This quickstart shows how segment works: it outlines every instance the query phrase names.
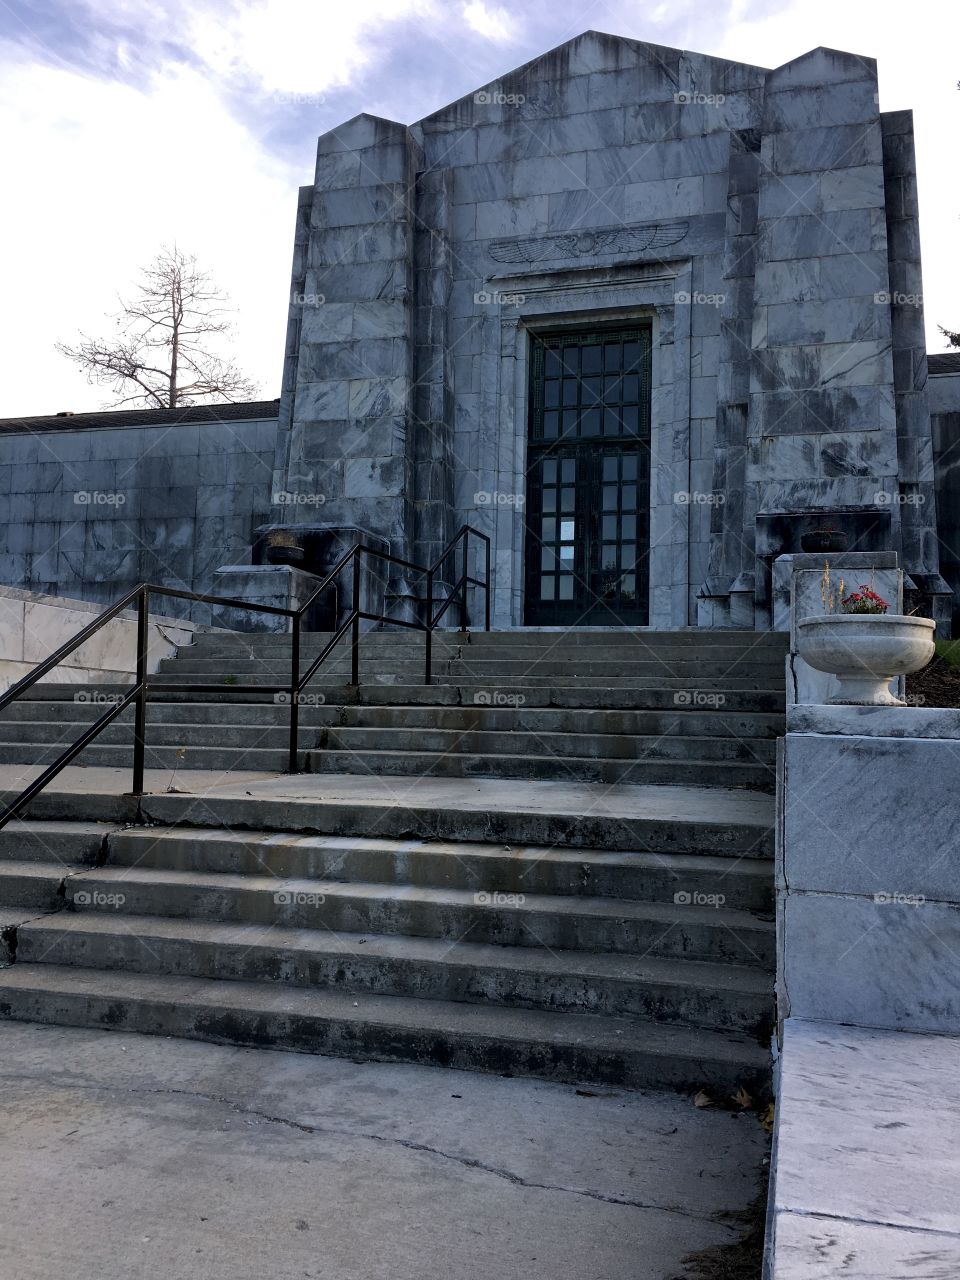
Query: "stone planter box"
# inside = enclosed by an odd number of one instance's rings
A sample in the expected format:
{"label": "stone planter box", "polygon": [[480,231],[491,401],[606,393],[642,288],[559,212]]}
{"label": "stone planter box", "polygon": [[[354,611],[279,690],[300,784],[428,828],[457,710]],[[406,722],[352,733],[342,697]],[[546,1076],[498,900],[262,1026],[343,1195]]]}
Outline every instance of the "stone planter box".
{"label": "stone planter box", "polygon": [[871,705],[904,705],[888,691],[890,679],[912,673],[924,667],[933,658],[935,622],[929,619],[899,614],[828,614],[802,618],[797,625],[798,652],[804,661],[817,670],[833,674],[839,685],[838,691],[827,699],[828,703]]}

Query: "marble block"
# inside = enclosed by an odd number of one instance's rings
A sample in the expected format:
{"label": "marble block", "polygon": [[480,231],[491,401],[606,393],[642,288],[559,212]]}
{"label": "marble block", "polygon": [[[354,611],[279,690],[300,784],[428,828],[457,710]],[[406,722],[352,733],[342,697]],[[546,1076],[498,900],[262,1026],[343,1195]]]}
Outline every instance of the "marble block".
{"label": "marble block", "polygon": [[[863,1025],[960,1035],[960,848],[948,780],[957,773],[957,738],[865,736],[789,731],[780,750],[776,867],[778,930],[778,989],[780,1018],[800,1017]],[[955,717],[947,713],[948,727],[955,727]]]}
{"label": "marble block", "polygon": [[790,1019],[785,1028],[780,1065],[770,1211],[764,1274],[767,1280],[817,1280],[841,1276],[856,1280],[951,1280],[960,1273],[960,1155],[956,1140],[960,1115],[956,1076],[960,1044],[953,1038],[861,1029]]}

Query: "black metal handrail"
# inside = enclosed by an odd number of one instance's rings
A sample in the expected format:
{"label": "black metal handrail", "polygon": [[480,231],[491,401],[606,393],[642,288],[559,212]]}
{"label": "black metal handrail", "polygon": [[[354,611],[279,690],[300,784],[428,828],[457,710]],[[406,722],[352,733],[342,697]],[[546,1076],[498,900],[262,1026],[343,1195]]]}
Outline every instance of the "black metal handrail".
{"label": "black metal handrail", "polygon": [[[33,799],[131,703],[135,704],[132,795],[143,795],[146,719],[149,685],[148,675],[149,597],[161,596],[290,618],[291,622],[291,679],[286,685],[215,685],[163,683],[163,693],[208,694],[287,693],[290,707],[289,772],[298,773],[299,739],[299,709],[304,688],[349,629],[351,633],[351,685],[359,685],[360,622],[386,623],[425,632],[425,684],[432,681],[432,634],[453,601],[459,599],[461,632],[469,627],[468,588],[475,585],[485,592],[484,630],[490,631],[490,538],[485,534],[464,524],[432,567],[424,567],[360,542],[346,552],[300,606],[296,609],[142,583],[117,601],[0,696],[0,713],[124,610],[137,605],[137,641],[135,682],[68,748],[0,814],[0,830]],[[365,555],[422,576],[426,581],[426,605],[424,622],[400,618],[361,609],[361,560]],[[352,563],[352,607],[342,624],[304,673],[300,671],[301,620],[319,596]],[[437,574],[460,543],[463,547],[463,571],[438,612],[434,613],[434,583]],[[469,574],[469,540],[471,535],[482,540],[485,550],[483,581]]]}

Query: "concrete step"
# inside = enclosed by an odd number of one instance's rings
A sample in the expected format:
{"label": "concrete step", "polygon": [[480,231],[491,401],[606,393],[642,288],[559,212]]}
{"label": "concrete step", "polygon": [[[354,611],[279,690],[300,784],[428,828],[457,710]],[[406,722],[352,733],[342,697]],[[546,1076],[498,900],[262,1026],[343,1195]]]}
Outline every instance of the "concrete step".
{"label": "concrete step", "polygon": [[[772,857],[774,808],[770,797],[757,791],[622,785],[598,789],[588,783],[473,779],[469,781],[415,778],[401,781],[344,775],[255,775],[187,774],[178,793],[170,793],[167,770],[146,777],[147,793],[141,799],[126,794],[130,776],[127,768],[108,775],[73,767],[30,802],[26,815],[31,821],[139,822],[252,831],[401,840],[455,840],[515,847],[529,845],[630,852],[718,855],[732,859]],[[11,804],[36,769],[27,765],[7,783],[0,800]]]}
{"label": "concrete step", "polygon": [[[220,708],[222,722],[196,723],[189,721],[158,721],[152,710],[148,712],[146,737],[148,746],[195,747],[270,748],[283,751],[289,743],[289,726],[280,718],[275,725],[247,724],[241,708],[229,714],[228,709]],[[88,721],[71,719],[18,721],[14,730],[0,724],[0,735],[15,738],[18,743],[56,745],[62,750],[83,733],[93,716]],[[133,715],[123,715],[122,722],[115,722],[101,731],[94,743],[103,746],[131,746],[133,742]],[[301,740],[305,748],[316,744],[324,730],[305,727],[301,729]]]}
{"label": "concrete step", "polygon": [[[751,740],[733,736],[645,735],[569,732],[560,733],[412,728],[357,725],[326,728],[300,725],[300,743],[304,749],[364,750],[376,745],[392,751],[435,751],[485,755],[506,748],[511,755],[580,756],[595,758],[638,759],[650,758],[736,760],[768,762],[775,760],[776,745],[773,739]],[[289,737],[289,725],[247,725],[237,713],[233,723],[158,722],[153,715],[148,718],[147,739],[149,746],[287,748]],[[17,721],[16,742],[67,745],[84,731],[85,721],[61,720]],[[108,725],[96,740],[99,745],[133,744],[132,718],[124,716],[124,723]]]}
{"label": "concrete step", "polygon": [[[466,671],[455,676],[435,675],[436,684],[453,684],[469,692],[470,701],[478,690],[486,690],[491,699],[513,691],[562,687],[588,691],[610,689],[626,693],[654,691],[681,695],[671,699],[674,705],[725,706],[731,694],[752,691],[771,691],[778,697],[777,709],[783,706],[785,685],[783,675],[764,677],[698,678],[695,685],[688,679],[615,675],[601,676],[516,675],[508,677],[499,672],[495,678],[485,678]],[[168,684],[193,685],[223,684],[226,691],[234,684],[244,686],[283,686],[289,674],[281,671],[271,675],[261,664],[256,671],[241,675],[232,670],[224,677],[182,668],[162,670],[150,678],[151,687],[162,688]],[[417,674],[408,668],[386,671],[382,668],[360,668],[360,685],[410,685]],[[345,668],[338,676],[336,672],[325,672],[326,681],[315,688],[311,681],[305,692],[322,692],[325,686],[336,688],[338,678],[346,685],[349,681],[349,671]]]}
{"label": "concrete step", "polygon": [[[666,904],[599,898],[525,894],[288,878],[105,866],[68,879],[65,886],[67,906],[87,911],[175,917],[349,933],[368,932],[431,938],[512,946],[657,955],[741,964],[773,965],[774,933],[772,922],[731,908],[671,902]],[[0,879],[8,868],[0,864]]]}
{"label": "concrete step", "polygon": [[64,905],[64,878],[85,869],[82,865],[11,859],[0,860],[0,908],[16,908],[27,907],[41,911],[57,911]]}
{"label": "concrete step", "polygon": [[[674,681],[677,688],[692,684],[721,687],[727,679],[736,682],[734,687],[777,687],[786,683],[782,664],[759,664],[749,658],[737,663],[709,662],[698,657],[691,661],[633,661],[627,658],[607,662],[538,660],[438,660],[432,664],[432,677],[449,681],[464,679],[495,685],[538,678],[577,684],[587,681]],[[239,684],[248,683],[250,677],[259,676],[279,684],[290,684],[291,664],[267,658],[208,659],[186,656],[160,660],[157,676],[182,675],[201,676],[215,684],[227,677]],[[424,679],[424,664],[387,659],[359,664],[361,676],[390,676],[414,683]],[[348,682],[352,664],[340,660],[323,663],[315,678],[341,678]],[[303,662],[300,671],[305,672],[308,662]]]}
{"label": "concrete step", "polygon": [[755,968],[629,956],[510,947],[385,935],[344,933],[133,916],[101,917],[61,913],[22,925],[17,938],[17,962],[150,974],[251,982],[475,1004],[654,1019],[658,1022],[763,1035],[769,1032],[773,1009],[772,977]]}
{"label": "concrete step", "polygon": [[[564,756],[461,753],[457,751],[421,752],[330,748],[306,753],[308,771],[314,773],[354,773],[363,775],[400,777],[413,776],[455,778],[487,777],[492,778],[562,780],[567,778],[585,782],[680,786],[741,787],[772,791],[775,785],[775,764],[695,759],[611,759]],[[154,753],[154,759],[161,757],[163,749]],[[197,757],[196,767],[205,767]]]}
{"label": "concrete step", "polygon": [[[708,653],[689,652],[654,654],[638,654],[627,650],[621,653],[605,650],[597,654],[572,649],[565,653],[542,653],[490,654],[484,650],[449,657],[435,652],[431,666],[436,675],[455,675],[458,671],[473,672],[487,680],[495,676],[527,675],[561,675],[608,676],[625,675],[648,676],[671,676],[682,680],[699,674],[721,677],[746,672],[762,671],[772,676],[783,676],[783,664],[778,656],[768,661],[749,652],[713,657],[713,649]],[[262,669],[287,677],[292,665],[283,655],[268,653],[209,655],[182,649],[176,658],[161,658],[160,671],[204,671],[213,676],[226,670],[241,673]],[[426,666],[419,656],[404,658],[402,654],[385,652],[381,654],[361,654],[361,662],[374,671],[407,671],[418,677]],[[325,659],[320,671],[347,671],[351,665],[348,654],[335,654]],[[309,655],[301,658],[301,670],[312,660]]]}
{"label": "concrete step", "polygon": [[650,736],[573,732],[566,733],[405,728],[347,726],[305,731],[301,742],[324,751],[367,751],[376,748],[384,752],[436,752],[460,756],[475,755],[539,756],[549,758],[579,757],[606,760],[742,761],[753,764],[776,762],[776,740],[752,740],[729,736],[713,737],[673,736],[666,734]]}
{"label": "concrete step", "polygon": [[[577,676],[631,675],[638,678],[662,676],[690,681],[700,676],[716,678],[760,673],[774,681],[784,681],[785,662],[779,654],[772,660],[756,659],[753,654],[714,658],[697,653],[640,657],[635,654],[610,652],[584,657],[576,652],[534,656],[521,651],[511,655],[434,655],[431,667],[433,676],[475,675],[488,682],[522,675]],[[289,657],[281,654],[226,654],[218,656],[185,650],[177,657],[163,658],[160,671],[196,669],[215,676],[261,669],[290,680],[291,664]],[[426,666],[421,655],[361,653],[359,661],[360,672],[406,674],[412,684],[423,681]],[[348,655],[327,658],[318,668],[319,672],[349,673],[352,664]],[[315,655],[301,654],[301,673],[311,666]]]}
{"label": "concrete step", "polygon": [[[252,747],[217,747],[189,746],[182,758],[177,756],[182,747],[150,745],[149,735],[144,757],[146,768],[166,771],[202,769],[226,772],[250,770],[281,773],[287,770],[289,757],[287,750]],[[51,765],[71,744],[76,735],[67,734],[57,743],[0,742],[0,765],[15,764]],[[77,764],[85,767],[132,768],[132,741],[126,745],[109,745],[96,740],[75,757]],[[300,751],[300,772],[307,769],[306,752]]]}
{"label": "concrete step", "polygon": [[[555,734],[606,734],[645,737],[739,738],[773,740],[785,732],[784,714],[707,710],[652,711],[475,704],[467,706],[391,706],[311,703],[301,705],[299,719],[303,731],[333,727],[340,729],[437,730],[460,732]],[[290,704],[270,702],[235,702],[158,701],[149,705],[148,722],[151,727],[172,725],[275,728],[287,734]],[[98,707],[77,702],[68,709],[58,700],[38,701],[23,699],[10,704],[0,716],[0,725],[43,723],[87,725],[97,718]],[[123,712],[114,725],[132,725],[133,709]],[[272,737],[263,745],[274,745]]]}
{"label": "concrete step", "polygon": [[[485,651],[490,653],[581,650],[584,654],[609,650],[651,652],[685,650],[697,651],[779,653],[788,647],[787,633],[691,632],[625,632],[619,629],[591,632],[573,629],[547,632],[434,631],[433,649],[446,652]],[[286,633],[202,632],[181,648],[229,652],[291,651],[291,636]],[[421,653],[425,645],[425,632],[404,629],[390,632],[376,631],[361,633],[360,648],[371,652],[406,651]],[[310,650],[318,652],[330,645],[331,633],[301,632],[301,651]],[[352,648],[349,632],[331,652]]]}
{"label": "concrete step", "polygon": [[0,1018],[171,1035],[228,1043],[392,1061],[419,1061],[472,1070],[533,1075],[556,1080],[591,1080],[631,1087],[654,1085],[687,1089],[712,1086],[728,1091],[740,1084],[759,1092],[769,1084],[769,1053],[746,1035],[655,1024],[638,1020],[386,996],[198,978],[133,974],[39,964],[16,964],[0,971]]}
{"label": "concrete step", "polygon": [[[495,686],[473,683],[421,685],[369,680],[363,676],[360,687],[321,681],[310,684],[301,696],[302,710],[314,706],[353,706],[499,708],[508,707],[601,710],[609,709],[678,712],[772,714],[784,718],[785,698],[784,689],[744,690],[727,688],[722,692],[684,687],[676,690],[667,687],[668,682],[649,682],[649,687],[572,686],[557,683]],[[187,695],[194,705],[233,706],[264,705],[284,708],[290,706],[287,692],[230,693],[230,685],[215,693],[186,695],[163,691],[173,678],[152,677],[150,700],[182,705]],[[39,702],[75,702],[77,685],[37,682],[6,710]],[[128,685],[103,684],[90,687],[102,714],[104,699],[127,693]],[[250,683],[270,684],[262,680]]]}
{"label": "concrete step", "polygon": [[[581,628],[523,629],[484,632],[478,629],[468,631],[440,630],[434,632],[433,643],[435,648],[487,648],[497,651],[521,648],[581,648],[585,650],[600,648],[644,648],[654,650],[677,648],[747,650],[759,653],[770,651],[785,652],[789,644],[786,633],[691,628],[667,631],[611,627],[594,629]],[[234,650],[290,649],[290,634],[273,633],[216,632],[198,632],[194,643],[186,648]],[[360,647],[371,649],[405,647],[420,651],[424,644],[424,633],[403,628],[363,632]],[[317,651],[331,641],[332,632],[304,632],[301,636],[301,649],[309,647]]]}
{"label": "concrete step", "polygon": [[769,859],[742,857],[735,860],[690,854],[624,852],[423,840],[316,836],[179,827],[145,827],[114,830],[106,837],[109,865],[213,873],[268,875],[286,878],[375,883],[470,890],[636,899],[671,904],[677,898],[716,898],[732,909],[771,914],[773,909],[772,871]]}
{"label": "concrete step", "polygon": [[[457,750],[426,752],[329,748],[322,750],[300,749],[298,772],[346,774],[350,773],[381,777],[414,777],[533,779],[558,780],[565,778],[586,782],[741,787],[770,791],[775,783],[775,763],[706,759],[608,759],[595,757],[462,753]],[[207,746],[181,741],[180,746],[159,746],[148,735],[144,761],[147,768],[172,771],[211,770],[227,773],[248,770],[282,773],[288,770],[288,750],[248,746]],[[71,743],[72,734],[55,743],[0,742],[0,764],[52,764]],[[132,737],[126,744],[92,743],[76,756],[77,763],[86,767],[132,767]],[[251,734],[248,739],[255,744],[259,735]]]}
{"label": "concrete step", "polygon": [[105,858],[105,845],[107,834],[112,828],[104,824],[71,820],[36,822],[13,820],[0,830],[0,863],[19,862],[32,862],[54,864],[72,868],[78,864],[93,865]]}

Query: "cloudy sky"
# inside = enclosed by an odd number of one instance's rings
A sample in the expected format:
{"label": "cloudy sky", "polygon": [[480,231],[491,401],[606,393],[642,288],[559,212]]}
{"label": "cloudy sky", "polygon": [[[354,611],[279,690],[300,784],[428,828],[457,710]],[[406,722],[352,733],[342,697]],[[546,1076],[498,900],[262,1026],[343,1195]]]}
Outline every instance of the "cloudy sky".
{"label": "cloudy sky", "polygon": [[99,408],[107,397],[53,349],[56,340],[109,332],[116,299],[163,243],[176,242],[210,268],[238,305],[236,356],[267,398],[278,396],[297,187],[312,180],[316,136],[362,110],[409,123],[589,27],[773,67],[821,43],[879,59],[881,109],[914,108],[917,135],[929,348],[943,350],[937,322],[960,328],[960,179],[957,162],[960,66],[950,5],[941,0],[765,0],[644,0],[347,0],[152,0],[1,0],[0,5],[0,150],[5,196],[0,206],[5,304],[0,312],[1,416]]}

